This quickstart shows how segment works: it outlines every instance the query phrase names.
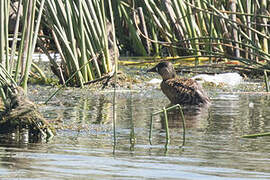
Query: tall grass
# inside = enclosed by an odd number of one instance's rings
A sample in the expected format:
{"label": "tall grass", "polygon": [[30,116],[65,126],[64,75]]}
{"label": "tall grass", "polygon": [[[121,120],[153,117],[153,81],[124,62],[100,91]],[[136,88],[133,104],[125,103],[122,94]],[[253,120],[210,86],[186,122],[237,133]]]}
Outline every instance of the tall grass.
{"label": "tall grass", "polygon": [[[11,9],[9,0],[2,0],[0,3],[0,28],[1,39],[0,42],[0,64],[1,62],[0,71],[0,90],[2,99],[6,106],[8,106],[7,102],[8,96],[12,91],[12,89],[18,85],[23,86],[24,90],[27,91],[27,83],[29,75],[32,62],[32,56],[36,43],[36,39],[38,35],[42,12],[43,6],[37,8],[36,4],[36,0],[19,0],[17,10],[17,17],[14,31],[12,33],[9,37],[9,14]],[[17,42],[20,37],[20,45],[17,50]],[[10,48],[9,38],[10,36],[12,40],[11,46]],[[22,29],[19,33],[19,25],[21,25]],[[40,2],[44,4],[45,0],[43,0]],[[22,10],[22,17],[20,14],[20,10]]]}
{"label": "tall grass", "polygon": [[[148,47],[143,44],[144,38],[149,38],[152,48],[150,54],[161,56],[178,56],[191,55],[196,57],[205,56],[224,58],[237,60],[248,65],[253,65],[259,68],[270,68],[264,65],[269,64],[269,28],[270,14],[267,8],[270,6],[269,2],[265,0],[261,1],[240,0],[226,1],[200,0],[196,1],[190,0],[171,0],[159,1],[155,0],[135,1],[130,1],[118,0],[114,8],[118,15],[116,24],[123,27],[116,27],[116,31],[120,42],[127,46],[125,49],[129,50],[136,55],[144,55]],[[140,18],[136,18],[142,13],[138,13],[139,10],[143,12],[144,18],[147,22],[146,27],[148,33],[144,35],[145,30],[140,25],[144,22],[140,22]],[[126,42],[127,36],[135,43]],[[134,12],[137,15],[133,16]],[[125,34],[125,28],[127,29]]]}
{"label": "tall grass", "polygon": [[[110,53],[110,48],[112,39],[109,39],[112,32],[108,29],[114,30],[106,17],[110,15],[105,13],[105,5],[103,1],[96,0],[88,1],[81,0],[77,1],[67,0],[61,0],[59,1],[46,1],[46,9],[45,13],[47,22],[52,31],[54,40],[56,42],[58,53],[59,51],[62,58],[61,64],[63,68],[61,70],[64,75],[64,81],[74,73],[76,73],[76,78],[70,82],[70,85],[76,85],[83,86],[84,83],[100,77],[105,74],[112,71],[113,62],[111,57],[113,53]],[[83,65],[84,67],[80,69]]]}

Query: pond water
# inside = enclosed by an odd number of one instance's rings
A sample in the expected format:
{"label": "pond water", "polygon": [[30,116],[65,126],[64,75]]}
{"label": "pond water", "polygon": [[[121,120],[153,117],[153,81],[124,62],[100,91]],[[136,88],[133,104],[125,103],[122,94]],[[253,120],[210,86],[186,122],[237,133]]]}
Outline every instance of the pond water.
{"label": "pond water", "polygon": [[[112,103],[113,92],[97,92],[75,89],[67,89],[62,91],[46,106],[41,104],[40,109],[46,118],[50,120],[58,119],[63,128],[57,130],[57,135],[50,141],[46,143],[37,143],[9,142],[0,144],[0,179],[195,179],[270,179],[270,137],[262,137],[254,139],[246,139],[240,137],[247,134],[270,131],[270,96],[259,94],[219,92],[209,92],[212,100],[212,105],[198,112],[192,111],[186,112],[187,127],[186,132],[186,144],[182,148],[182,127],[181,119],[173,112],[169,117],[169,122],[171,142],[165,149],[166,135],[162,116],[158,115],[154,117],[153,138],[151,146],[148,139],[150,116],[152,112],[159,110],[165,105],[169,103],[167,99],[160,90],[146,88],[150,90],[126,91],[117,91],[117,107],[116,142],[114,144],[112,121],[113,114]],[[30,98],[40,104],[55,90],[49,87],[32,86],[30,92]]]}

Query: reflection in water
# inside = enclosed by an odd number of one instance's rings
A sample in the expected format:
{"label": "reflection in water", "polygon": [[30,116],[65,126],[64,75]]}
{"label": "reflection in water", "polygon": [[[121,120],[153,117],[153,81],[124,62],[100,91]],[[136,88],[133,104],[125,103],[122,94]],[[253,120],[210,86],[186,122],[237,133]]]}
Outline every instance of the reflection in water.
{"label": "reflection in water", "polygon": [[[171,138],[171,143],[168,147],[168,152],[164,156],[164,147],[165,137],[163,116],[156,116],[153,131],[154,145],[150,146],[148,139],[150,116],[152,112],[159,110],[168,102],[160,91],[152,91],[136,93],[129,92],[125,93],[117,93],[117,122],[116,127],[117,143],[113,154],[112,109],[112,93],[96,94],[89,92],[75,92],[66,90],[47,106],[41,107],[44,114],[48,119],[60,118],[62,122],[67,128],[62,130],[58,129],[58,134],[50,143],[22,143],[15,141],[9,144],[5,142],[0,142],[0,179],[7,178],[23,178],[30,179],[43,177],[49,179],[140,179],[144,178],[161,179],[226,179],[241,178],[270,179],[270,150],[269,137],[253,139],[243,139],[239,138],[242,134],[270,131],[270,103],[267,96],[240,94],[218,94],[213,98],[211,107],[194,110],[189,108],[184,109],[187,129],[186,134],[186,146],[182,149],[178,149],[182,141],[182,123],[177,110],[169,112],[169,123]],[[41,97],[32,96],[38,101],[42,101]]]}
{"label": "reflection in water", "polygon": [[[209,108],[208,106],[204,107],[195,107],[189,106],[191,107],[182,107],[183,112],[186,122],[186,128],[198,128],[198,127],[200,124],[200,120],[208,119],[207,118],[209,114],[208,113]],[[182,127],[183,125],[181,115],[179,110],[177,109],[173,109],[167,112],[168,118],[168,122],[169,128],[184,128]],[[162,112],[160,117],[161,119],[161,128],[164,129],[165,129],[165,120],[164,115]]]}
{"label": "reflection in water", "polygon": [[11,130],[9,129],[7,133],[1,133],[0,136],[0,144],[20,144],[37,143],[46,142],[47,140],[41,133],[33,134],[35,133],[32,129],[30,130],[28,126],[18,126]]}
{"label": "reflection in water", "polygon": [[95,123],[99,124],[104,123],[102,124],[106,123],[110,123],[111,122],[109,116],[112,112],[111,111],[112,103],[107,101],[108,100],[106,100],[104,95],[101,95],[99,98],[97,112],[97,116],[96,121]]}

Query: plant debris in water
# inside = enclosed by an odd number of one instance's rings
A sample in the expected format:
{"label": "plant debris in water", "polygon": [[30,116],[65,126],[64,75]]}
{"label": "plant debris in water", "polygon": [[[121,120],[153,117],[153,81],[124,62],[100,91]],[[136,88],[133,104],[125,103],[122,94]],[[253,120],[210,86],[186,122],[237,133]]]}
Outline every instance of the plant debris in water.
{"label": "plant debris in water", "polygon": [[10,106],[9,108],[5,108],[1,113],[0,118],[0,125],[1,127],[0,132],[3,133],[14,132],[16,128],[17,129],[22,130],[20,129],[26,128],[29,130],[29,134],[34,138],[50,138],[52,137],[54,133],[54,129],[43,117],[39,112],[37,106],[32,102],[28,99],[24,93],[24,90],[20,87],[15,87],[14,92],[10,94]]}

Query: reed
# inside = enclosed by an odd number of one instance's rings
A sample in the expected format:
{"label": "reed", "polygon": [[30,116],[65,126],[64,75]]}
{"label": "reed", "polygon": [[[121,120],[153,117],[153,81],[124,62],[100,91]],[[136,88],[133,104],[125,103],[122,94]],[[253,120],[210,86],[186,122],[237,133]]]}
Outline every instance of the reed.
{"label": "reed", "polygon": [[265,132],[263,133],[254,134],[244,135],[240,137],[242,138],[254,138],[266,136],[270,136],[270,132]]}
{"label": "reed", "polygon": [[[17,4],[18,5],[16,14],[17,14],[15,28],[11,35],[9,35],[9,19],[8,19],[11,9],[10,5],[11,1],[7,0],[3,0],[0,4],[1,13],[0,14],[1,18],[0,19],[0,30],[1,38],[0,43],[1,69],[0,67],[1,74],[0,91],[3,102],[7,102],[7,100],[12,92],[11,88],[15,88],[18,86],[22,86],[27,93],[27,83],[29,76],[30,70],[32,63],[32,55],[36,46],[36,40],[38,36],[41,19],[42,15],[43,5],[36,7],[36,0],[19,0]],[[20,45],[17,49],[17,42],[20,37]],[[22,30],[19,34],[19,27],[21,24]],[[11,47],[9,41],[10,36],[12,40]],[[45,0],[42,0],[41,3],[44,4]],[[8,103],[4,105],[8,108]],[[34,67],[38,68],[37,66]]]}
{"label": "reed", "polygon": [[[46,17],[46,21],[53,33],[53,37],[62,58],[61,66],[62,66],[61,73],[64,74],[64,82],[76,72],[75,78],[69,82],[69,85],[74,86],[79,86],[83,87],[84,83],[100,77],[112,71],[112,66],[114,63],[113,56],[119,57],[114,50],[111,51],[115,53],[110,52],[110,46],[116,41],[111,38],[111,34],[114,30],[108,20],[109,12],[107,15],[105,9],[107,5],[102,1],[95,0],[93,1],[86,1],[82,0],[78,1],[73,1],[69,0],[67,1],[62,0],[58,1],[46,1],[45,5],[47,6],[45,13]],[[93,61],[88,62],[89,58]],[[108,7],[112,7],[110,3]],[[102,56],[98,56],[101,52]],[[82,69],[80,68],[84,65]]]}
{"label": "reed", "polygon": [[[36,0],[22,0],[18,1],[16,24],[13,34],[13,40],[11,48],[9,42],[9,26],[10,0],[4,0],[0,2],[0,33],[1,37],[0,44],[0,93],[4,108],[0,110],[2,115],[0,121],[1,132],[14,132],[14,128],[20,131],[24,131],[22,127],[28,127],[27,129],[29,136],[37,139],[46,138],[47,140],[53,137],[54,133],[54,129],[43,117],[38,111],[37,106],[27,98],[26,94],[27,90],[27,85],[31,67],[32,65],[32,56],[36,44],[36,40],[38,36],[39,26],[41,21],[43,6],[37,7],[36,4]],[[22,9],[22,30],[19,36],[20,9]],[[16,47],[18,37],[21,37],[20,45],[18,49]],[[38,16],[36,16],[36,12],[38,12]],[[34,67],[39,70],[37,66]],[[42,0],[43,4],[45,0]]]}
{"label": "reed", "polygon": [[166,137],[166,141],[165,148],[167,148],[168,143],[169,145],[170,139],[169,129],[168,122],[168,116],[167,111],[173,110],[174,109],[178,109],[181,117],[182,118],[183,136],[182,146],[186,145],[185,144],[185,140],[186,124],[184,114],[182,108],[179,104],[177,104],[172,106],[165,108],[167,107],[163,107],[163,109],[159,111],[153,112],[151,115],[150,125],[149,134],[149,141],[152,146],[152,133],[154,116],[159,114],[162,113],[164,114],[165,125]]}
{"label": "reed", "polygon": [[[268,69],[269,56],[267,56],[269,51],[269,28],[267,25],[270,19],[269,13],[267,9],[270,4],[265,0],[260,2],[239,0],[229,1],[223,1],[203,0],[197,1],[179,0],[167,1],[147,0],[143,2],[118,0],[113,10],[118,13],[116,31],[120,44],[124,45],[125,50],[131,50],[134,55],[140,55],[145,56],[145,51],[149,54],[161,56],[206,56],[218,54],[228,60],[246,59],[249,65],[256,65],[257,62],[265,64],[264,68]],[[199,63],[199,59],[195,59],[195,64]],[[140,18],[142,14],[146,23]],[[124,28],[128,33],[123,33]],[[143,43],[146,39],[148,44]],[[127,44],[126,42],[137,42]]]}

